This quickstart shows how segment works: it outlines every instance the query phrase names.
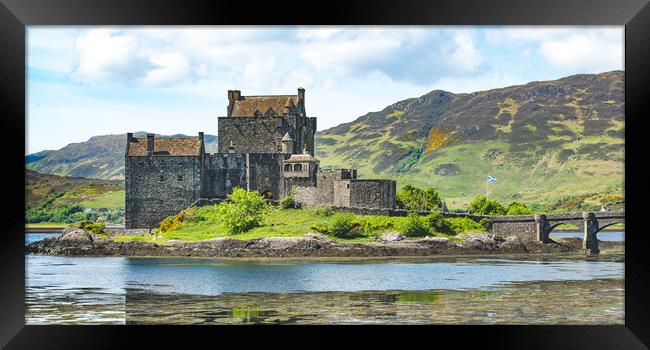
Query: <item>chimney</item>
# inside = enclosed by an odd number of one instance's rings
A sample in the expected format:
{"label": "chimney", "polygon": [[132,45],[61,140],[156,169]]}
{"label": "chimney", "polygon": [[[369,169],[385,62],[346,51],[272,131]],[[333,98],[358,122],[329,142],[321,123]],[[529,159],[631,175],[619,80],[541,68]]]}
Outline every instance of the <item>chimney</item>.
{"label": "chimney", "polygon": [[305,89],[301,87],[299,87],[298,90],[298,99],[299,109],[302,113],[302,116],[305,116],[306,113],[305,108]]}
{"label": "chimney", "polygon": [[129,151],[130,145],[133,139],[133,133],[127,133],[127,138],[126,149],[125,154],[128,155],[129,153]]}
{"label": "chimney", "polygon": [[204,139],[204,132],[199,132],[198,135],[200,140],[203,141]]}
{"label": "chimney", "polygon": [[235,101],[241,100],[241,92],[238,90],[228,90],[228,105],[227,116],[231,117],[233,107]]}
{"label": "chimney", "polygon": [[154,134],[147,134],[147,154],[148,156],[152,156],[154,151]]}

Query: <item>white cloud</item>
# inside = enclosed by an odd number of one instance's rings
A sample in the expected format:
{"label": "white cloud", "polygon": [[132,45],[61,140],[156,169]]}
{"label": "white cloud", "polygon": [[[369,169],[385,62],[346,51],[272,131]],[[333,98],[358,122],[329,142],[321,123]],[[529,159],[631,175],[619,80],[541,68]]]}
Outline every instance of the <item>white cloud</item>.
{"label": "white cloud", "polygon": [[481,56],[475,47],[472,36],[469,33],[461,32],[454,35],[453,39],[455,46],[452,50],[450,57],[450,65],[464,71],[472,71],[476,69],[482,60]]}
{"label": "white cloud", "polygon": [[272,75],[276,67],[276,62],[274,56],[269,56],[267,57],[256,57],[246,64],[243,76],[248,86],[257,88],[268,85]]}
{"label": "white cloud", "polygon": [[552,64],[558,67],[567,68],[581,68],[599,71],[613,69],[622,69],[624,60],[624,52],[622,44],[622,32],[620,32],[618,37],[612,33],[599,31],[570,35],[559,39],[543,41],[540,46],[540,53]]}
{"label": "white cloud", "polygon": [[190,66],[185,56],[180,53],[167,53],[160,55],[151,57],[150,61],[155,67],[147,72],[141,81],[146,85],[161,85],[183,81],[190,74]]}
{"label": "white cloud", "polygon": [[532,27],[523,26],[519,27],[502,27],[488,29],[485,34],[486,42],[496,45],[533,45],[537,53],[552,65],[563,70],[581,69],[585,72],[598,72],[617,69],[623,69],[624,61],[624,54],[623,27],[575,27],[553,26],[538,26]]}
{"label": "white cloud", "polygon": [[147,60],[146,54],[138,45],[137,39],[131,35],[121,33],[114,29],[103,28],[99,29],[93,29],[79,36],[75,43],[75,49],[78,55],[78,62],[73,74],[85,82],[94,82],[112,79],[129,79],[133,73],[138,73],[141,69],[142,64]]}

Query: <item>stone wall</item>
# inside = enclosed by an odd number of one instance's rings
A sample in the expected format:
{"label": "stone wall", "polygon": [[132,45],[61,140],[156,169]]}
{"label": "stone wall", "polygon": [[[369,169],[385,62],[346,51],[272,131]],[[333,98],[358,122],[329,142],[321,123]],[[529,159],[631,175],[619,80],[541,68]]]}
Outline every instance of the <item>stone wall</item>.
{"label": "stone wall", "polygon": [[246,160],[246,155],[240,154],[217,153],[207,155],[206,162],[204,191],[203,189],[202,197],[207,198],[225,198],[227,194],[231,193],[233,188],[238,187],[247,188]]}
{"label": "stone wall", "polygon": [[[338,193],[336,187],[340,187],[339,181],[346,179],[352,179],[356,178],[356,171],[349,169],[319,169],[313,176],[313,180],[298,182],[293,180],[285,179],[285,187],[288,193],[292,188],[294,199],[298,204],[305,208],[321,205],[336,206],[340,206],[340,198],[335,197],[335,193]],[[347,203],[350,203],[348,198]]]}
{"label": "stone wall", "polygon": [[320,205],[330,205],[327,203],[323,203],[316,200],[318,193],[319,189],[317,187],[305,186],[293,186],[291,190],[292,195],[295,201],[300,207],[305,209],[314,207]]}
{"label": "stone wall", "polygon": [[[349,206],[353,207],[370,208],[395,208],[396,202],[396,182],[392,180],[365,180],[355,179],[353,180],[349,180],[346,184],[346,188],[337,188],[337,190],[344,191],[348,190],[349,186]],[[341,192],[341,196],[348,195],[344,192]]]}
{"label": "stone wall", "polygon": [[201,196],[202,186],[202,173],[203,159],[199,156],[159,156],[126,156],[125,165],[125,225],[126,229],[139,228],[153,228],[158,227],[161,221],[167,216],[174,215],[179,211],[189,206]]}
{"label": "stone wall", "polygon": [[218,117],[218,153],[227,153],[232,142],[235,153],[275,153],[281,150],[281,140],[287,128],[282,117]]}
{"label": "stone wall", "polygon": [[491,233],[504,237],[511,236],[518,236],[524,239],[535,239],[535,223],[533,215],[515,215],[511,216],[492,216],[488,217],[492,222],[492,226],[490,230]]}
{"label": "stone wall", "polygon": [[249,190],[257,190],[261,193],[267,195],[267,199],[277,199],[281,198],[283,193],[282,182],[281,169],[285,154],[280,153],[268,154],[251,153],[246,155],[248,159],[248,186]]}
{"label": "stone wall", "polygon": [[308,151],[312,156],[314,152],[314,134],[316,130],[316,118],[302,117],[293,115],[264,117],[218,117],[218,153],[227,153],[232,142],[234,153],[281,153],[281,139],[288,132],[294,141],[293,149],[295,153],[302,153],[306,142]]}

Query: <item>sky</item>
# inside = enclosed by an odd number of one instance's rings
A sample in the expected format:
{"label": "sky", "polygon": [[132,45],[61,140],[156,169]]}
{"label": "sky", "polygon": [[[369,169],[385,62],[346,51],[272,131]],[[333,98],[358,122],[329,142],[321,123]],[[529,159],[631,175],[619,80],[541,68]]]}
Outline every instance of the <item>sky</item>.
{"label": "sky", "polygon": [[323,130],[354,119],[403,99],[420,96],[437,89],[458,93],[465,93],[558,78],[574,74],[595,73],[624,69],[624,26],[591,27],[527,26],[506,27],[486,26],[360,26],[295,26],[251,27],[199,26],[75,27],[29,26],[27,32],[26,78],[27,84],[27,129],[26,154],[61,148],[70,143],[87,141],[91,136],[141,131],[163,134],[217,134],[217,117],[226,115],[227,90],[240,89],[243,95],[297,94],[298,86],[306,89],[307,116],[317,117],[318,130]]}

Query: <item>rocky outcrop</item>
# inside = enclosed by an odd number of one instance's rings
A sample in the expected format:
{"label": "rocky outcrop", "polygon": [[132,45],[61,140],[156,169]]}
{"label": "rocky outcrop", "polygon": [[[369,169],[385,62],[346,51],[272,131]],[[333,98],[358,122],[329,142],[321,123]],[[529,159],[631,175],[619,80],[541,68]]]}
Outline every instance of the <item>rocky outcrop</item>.
{"label": "rocky outcrop", "polygon": [[402,233],[396,232],[384,232],[379,236],[379,240],[382,241],[388,242],[399,241],[404,240],[406,237],[401,234]]}
{"label": "rocky outcrop", "polygon": [[51,255],[138,256],[184,256],[207,257],[366,257],[489,254],[561,253],[580,251],[580,244],[567,243],[561,244],[553,242],[546,243],[516,239],[503,239],[497,236],[481,233],[471,233],[462,237],[463,241],[455,242],[443,237],[427,237],[415,240],[383,241],[364,243],[341,243],[321,234],[308,233],[301,237],[267,237],[248,240],[242,240],[230,237],[225,237],[196,242],[169,241],[163,245],[145,242],[118,242],[96,235],[89,234],[82,230],[67,230],[60,238],[49,238],[33,243],[26,247],[28,253]]}

